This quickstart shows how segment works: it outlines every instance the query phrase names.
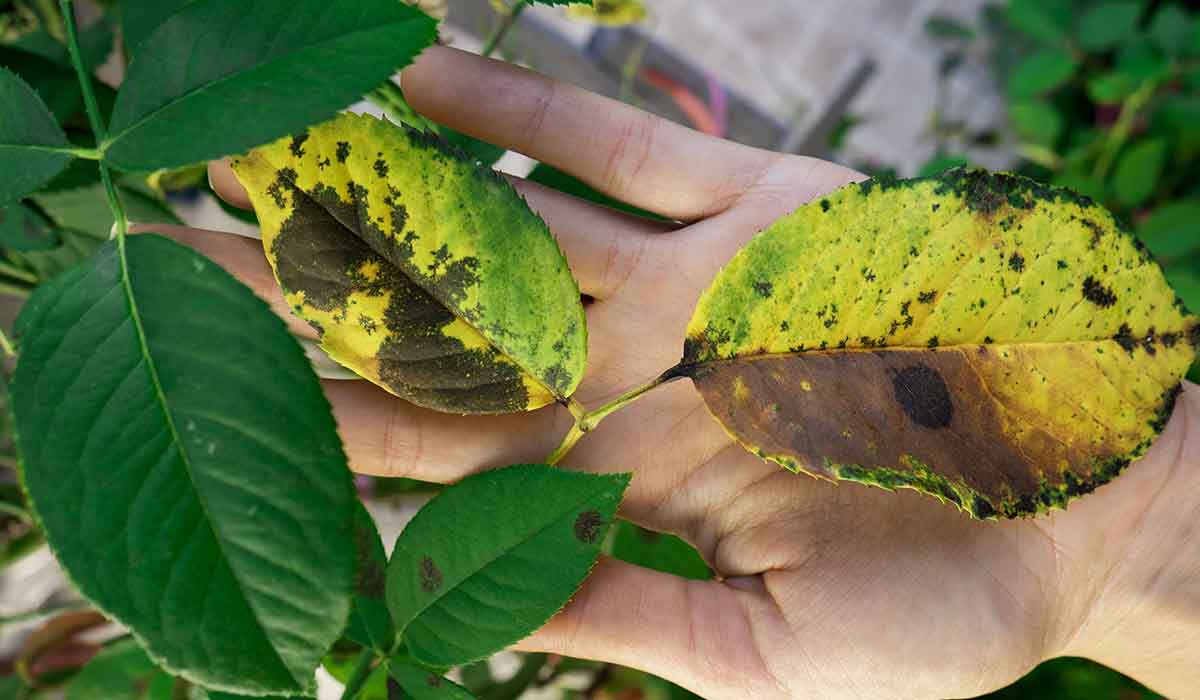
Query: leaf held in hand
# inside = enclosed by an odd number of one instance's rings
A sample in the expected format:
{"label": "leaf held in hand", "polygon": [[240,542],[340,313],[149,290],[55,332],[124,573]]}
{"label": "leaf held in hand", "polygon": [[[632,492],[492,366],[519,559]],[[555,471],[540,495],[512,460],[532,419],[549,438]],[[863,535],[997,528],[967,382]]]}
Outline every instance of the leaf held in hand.
{"label": "leaf held in hand", "polygon": [[1150,258],[1102,207],[1073,193],[1012,175],[958,169],[928,180],[864,181],[798,209],[755,238],[725,267],[701,299],[689,326],[682,368],[693,379],[715,417],[750,451],[793,470],[891,488],[914,488],[953,503],[977,517],[1016,517],[1058,507],[1106,482],[1143,453],[1168,418],[1200,332]]}
{"label": "leaf held in hand", "polygon": [[400,697],[415,700],[473,700],[474,696],[465,688],[440,675],[397,659],[390,659],[387,664],[388,672],[390,676],[389,689],[394,683],[401,692]]}
{"label": "leaf held in hand", "polygon": [[499,413],[534,409],[571,395],[583,374],[586,356],[586,327],[578,287],[545,224],[502,177],[471,162],[432,137],[367,116],[344,114],[303,134],[263,147],[234,162],[234,170],[249,194],[262,225],[264,249],[291,307],[321,333],[323,349],[341,363],[407,401],[438,410],[466,413]]}

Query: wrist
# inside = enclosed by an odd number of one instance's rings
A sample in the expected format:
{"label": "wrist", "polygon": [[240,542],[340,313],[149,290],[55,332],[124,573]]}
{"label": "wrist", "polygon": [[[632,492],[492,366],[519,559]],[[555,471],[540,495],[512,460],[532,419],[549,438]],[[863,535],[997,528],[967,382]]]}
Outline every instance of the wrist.
{"label": "wrist", "polygon": [[1051,517],[1041,526],[1054,544],[1058,566],[1059,633],[1049,654],[1082,656],[1104,663],[1173,698],[1200,697],[1200,666],[1195,660],[1200,653],[1200,388],[1186,382],[1168,426],[1143,458],[1112,483]]}

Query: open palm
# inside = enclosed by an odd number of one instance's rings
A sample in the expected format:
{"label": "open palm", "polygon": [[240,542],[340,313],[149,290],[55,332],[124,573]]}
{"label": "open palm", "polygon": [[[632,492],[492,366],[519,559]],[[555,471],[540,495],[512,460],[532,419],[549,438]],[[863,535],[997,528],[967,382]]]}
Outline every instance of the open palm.
{"label": "open palm", "polygon": [[[581,470],[635,472],[621,515],[653,529],[677,533],[695,545],[720,576],[716,581],[688,581],[614,561],[603,561],[571,605],[520,647],[615,662],[655,672],[710,698],[924,698],[972,696],[1010,683],[1044,658],[1071,651],[1112,589],[1137,585],[1108,566],[1133,550],[1155,516],[1155,500],[1169,478],[1187,498],[1198,499],[1198,476],[1174,469],[1185,431],[1180,415],[1134,472],[1063,513],[1033,521],[980,523],[912,491],[899,494],[797,476],[744,452],[712,419],[694,389],[677,381],[608,418],[567,456],[563,465]],[[862,177],[827,161],[760,151],[707,137],[629,107],[511,66],[436,47],[402,76],[407,97],[426,117],[563,169],[613,197],[684,223],[667,225],[635,218],[517,179],[515,184],[556,234],[589,303],[589,369],[575,398],[588,406],[600,405],[678,362],[692,306],[722,264],[758,231],[810,199]],[[480,469],[545,459],[572,423],[565,409],[555,406],[519,416],[465,417],[434,413],[400,401],[365,382],[328,381],[326,385],[352,465],[359,472],[451,482]],[[290,315],[255,241],[190,228],[166,231],[225,265],[270,302],[298,335],[313,336],[311,328]],[[248,200],[226,165],[212,168],[213,187],[229,202],[248,207]],[[1198,399],[1187,390],[1179,414]]]}

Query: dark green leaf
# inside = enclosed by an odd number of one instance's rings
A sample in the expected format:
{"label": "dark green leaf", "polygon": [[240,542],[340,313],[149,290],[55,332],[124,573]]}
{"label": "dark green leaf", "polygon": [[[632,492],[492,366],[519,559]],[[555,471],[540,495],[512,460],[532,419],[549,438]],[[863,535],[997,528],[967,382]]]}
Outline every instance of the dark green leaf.
{"label": "dark green leaf", "polygon": [[1167,143],[1160,139],[1152,139],[1137,143],[1124,152],[1117,163],[1112,182],[1114,196],[1123,206],[1132,207],[1142,204],[1154,193],[1166,163]]}
{"label": "dark green leaf", "polygon": [[1137,231],[1139,237],[1159,259],[1177,258],[1200,251],[1200,200],[1189,199],[1172,202],[1156,208],[1152,214],[1138,226]]}
{"label": "dark green leaf", "polygon": [[255,294],[206,258],[164,238],[150,234],[127,237],[123,253],[117,241],[107,242],[92,258],[35,290],[15,325],[21,352],[11,390],[27,493],[59,561],[84,595],[134,632],[164,668],[210,687],[256,695],[310,690],[315,666],[345,625],[353,583],[353,491],[328,404],[305,356],[281,322]]}
{"label": "dark green leaf", "polygon": [[1102,51],[1112,48],[1136,32],[1142,9],[1141,3],[1127,1],[1101,2],[1087,10],[1080,19],[1076,31],[1077,41],[1082,48],[1089,51]]}
{"label": "dark green leaf", "polygon": [[1149,28],[1149,38],[1154,45],[1169,56],[1177,56],[1185,52],[1191,42],[1193,29],[1192,18],[1188,12],[1176,4],[1165,4],[1156,12]]}
{"label": "dark green leaf", "polygon": [[439,494],[415,516],[397,539],[387,573],[387,603],[412,656],[433,666],[449,666],[477,660],[502,649],[541,627],[572,596],[592,566],[630,477],[626,474],[596,475],[567,471],[543,465],[519,465],[470,476]]}
{"label": "dark green leaf", "polygon": [[146,39],[173,14],[194,0],[122,0],[120,5],[122,36],[129,59],[133,59]]}
{"label": "dark green leaf", "polygon": [[36,54],[21,50],[0,46],[0,64],[14,72],[33,88],[59,122],[64,121],[82,109],[83,104],[82,97],[74,71],[70,66],[61,65]]}
{"label": "dark green leaf", "polygon": [[71,147],[51,112],[27,84],[6,68],[0,67],[0,206],[4,206],[25,196],[50,180],[64,169],[74,157],[62,150]]}
{"label": "dark green leaf", "polygon": [[1060,44],[1065,39],[1072,20],[1073,8],[1068,0],[1009,0],[1004,12],[1005,21],[1013,29],[1030,37],[1047,44]]}
{"label": "dark green leaf", "polygon": [[919,171],[919,177],[925,177],[935,175],[949,169],[967,165],[968,159],[966,156],[957,154],[936,154],[923,164]]}
{"label": "dark green leaf", "polygon": [[1127,74],[1119,71],[1114,71],[1101,74],[1088,80],[1087,85],[1088,97],[1098,104],[1113,104],[1118,103],[1134,91],[1138,85],[1138,81]]}
{"label": "dark green leaf", "polygon": [[7,258],[16,265],[35,274],[43,282],[76,265],[93,255],[105,241],[90,234],[60,228],[57,233],[60,239],[60,245],[50,250],[21,252],[8,251]]}
{"label": "dark green leaf", "polygon": [[[39,192],[31,198],[51,219],[59,227],[86,233],[103,240],[109,238],[114,220],[101,184],[96,184],[88,187]],[[143,223],[182,224],[181,220],[159,199],[127,186],[118,186],[117,190],[125,207],[127,217],[131,222]]]}
{"label": "dark green leaf", "polygon": [[1170,95],[1162,100],[1156,116],[1161,125],[1172,133],[1176,150],[1186,155],[1200,149],[1200,96],[1190,95]]}
{"label": "dark green leaf", "polygon": [[1117,56],[1117,70],[1127,75],[1132,79],[1138,81],[1150,80],[1155,81],[1164,79],[1170,72],[1170,64],[1159,51],[1143,38],[1136,38],[1123,44]]}
{"label": "dark green leaf", "polygon": [[574,196],[589,201],[632,214],[660,221],[668,221],[663,217],[616,200],[595,190],[580,180],[564,172],[540,162],[527,176],[528,180]]}
{"label": "dark green leaf", "polygon": [[354,529],[357,556],[355,593],[350,617],[344,636],[365,647],[370,647],[386,652],[392,648],[395,634],[384,597],[387,558],[373,518],[360,501],[355,504]]}
{"label": "dark green leaf", "polygon": [[1063,128],[1063,118],[1057,109],[1048,102],[1040,100],[1020,100],[1009,105],[1009,118],[1016,133],[1025,141],[1052,148],[1058,140]]}
{"label": "dark green leaf", "polygon": [[37,212],[24,204],[16,203],[0,209],[0,247],[10,250],[22,251],[45,250],[52,249],[59,245],[60,237],[49,222]]}
{"label": "dark green leaf", "polygon": [[1073,76],[1077,65],[1072,55],[1063,49],[1045,48],[1036,51],[1025,58],[1017,65],[1009,76],[1007,86],[1009,96],[1015,99],[1032,97],[1049,92],[1060,86]]}
{"label": "dark green leaf", "polygon": [[399,697],[414,700],[473,700],[474,696],[465,688],[440,675],[405,662],[397,657],[387,662],[389,675],[403,693]]}
{"label": "dark green leaf", "polygon": [[933,15],[927,19],[924,26],[927,34],[935,38],[945,40],[972,40],[975,36],[975,31],[959,19],[945,15]]}
{"label": "dark green leaf", "polygon": [[1106,193],[1104,183],[1094,178],[1089,172],[1068,170],[1055,177],[1052,182],[1055,186],[1064,187],[1097,201],[1104,201]]}
{"label": "dark green leaf", "polygon": [[241,151],[295,131],[333,115],[405,65],[436,38],[436,22],[415,8],[392,0],[265,0],[249,4],[212,0],[198,0],[172,15],[143,42],[116,99],[106,157],[122,169],[146,170],[190,164]]}
{"label": "dark green leaf", "polygon": [[128,638],[113,643],[91,659],[71,682],[66,695],[66,700],[171,700],[171,692],[175,683],[174,678],[160,670],[133,639]]}
{"label": "dark green leaf", "polygon": [[440,127],[439,132],[443,139],[466,154],[481,165],[486,166],[492,166],[506,153],[505,149],[446,127]]}
{"label": "dark green leaf", "polygon": [[705,580],[713,577],[713,573],[695,548],[676,536],[648,530],[627,521],[621,520],[617,523],[611,551],[612,556],[630,563],[687,578]]}

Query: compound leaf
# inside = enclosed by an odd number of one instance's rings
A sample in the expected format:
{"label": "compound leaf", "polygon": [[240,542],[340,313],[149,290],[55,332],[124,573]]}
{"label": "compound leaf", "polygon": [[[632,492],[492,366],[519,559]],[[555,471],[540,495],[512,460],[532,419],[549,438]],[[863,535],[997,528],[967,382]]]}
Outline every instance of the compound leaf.
{"label": "compound leaf", "polygon": [[538,629],[569,600],[592,567],[630,477],[626,474],[597,475],[566,471],[543,465],[518,465],[470,476],[439,494],[415,516],[398,537],[387,571],[387,604],[412,657],[437,668],[467,663],[495,653]]}
{"label": "compound leaf", "polygon": [[[93,257],[36,289],[17,320],[20,354],[11,389],[17,439],[28,496],[57,558],[83,594],[133,632],[160,666],[189,680],[216,689],[262,695],[309,691],[319,659],[342,630],[349,611],[354,569],[353,490],[328,404],[304,354],[264,302],[209,260],[158,235],[140,235],[106,243]],[[254,352],[244,352],[246,337],[254,338]]]}
{"label": "compound leaf", "polygon": [[29,85],[6,68],[0,66],[0,206],[6,206],[35,190],[52,179],[66,168],[74,157],[64,149],[70,149],[71,145],[48,108]]}
{"label": "compound leaf", "polygon": [[873,180],[847,187],[795,211],[754,239],[725,267],[701,299],[689,326],[681,370],[692,377],[713,415],[749,450],[791,469],[890,488],[914,488],[953,503],[977,517],[1016,517],[1054,508],[1109,481],[1147,448],[1166,422],[1200,334],[1196,319],[1186,313],[1155,263],[1100,205],[1072,193],[1012,175],[958,169],[936,178],[896,182]]}
{"label": "compound leaf", "polygon": [[414,700],[473,700],[474,696],[465,688],[440,675],[398,659],[388,660],[389,687],[394,683],[401,692],[399,697]]}
{"label": "compound leaf", "polygon": [[534,409],[571,395],[582,376],[586,360],[586,325],[578,288],[557,245],[543,222],[501,176],[463,157],[433,137],[368,116],[344,114],[331,121],[257,150],[234,162],[234,170],[248,192],[261,223],[264,248],[290,306],[321,333],[322,347],[337,361],[406,400],[438,410],[466,413],[497,413]]}
{"label": "compound leaf", "polygon": [[91,659],[71,682],[66,694],[66,700],[171,700],[176,679],[161,671],[133,639],[122,639],[108,646]]}
{"label": "compound leaf", "polygon": [[394,0],[260,0],[251,3],[199,0],[178,10],[141,43],[115,101],[105,159],[126,170],[149,170],[190,164],[245,150],[325,118],[354,101],[408,63],[436,38],[436,22],[419,10]]}

